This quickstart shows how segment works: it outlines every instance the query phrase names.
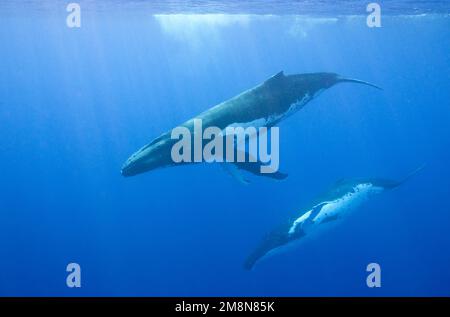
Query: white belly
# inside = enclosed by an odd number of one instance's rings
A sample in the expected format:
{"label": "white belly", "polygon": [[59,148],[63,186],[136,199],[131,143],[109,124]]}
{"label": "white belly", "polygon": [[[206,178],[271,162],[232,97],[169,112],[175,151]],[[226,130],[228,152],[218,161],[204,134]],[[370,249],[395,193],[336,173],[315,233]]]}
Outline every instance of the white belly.
{"label": "white belly", "polygon": [[[302,226],[302,229],[308,234],[327,223],[330,219],[337,218],[341,218],[347,215],[352,210],[356,208],[367,199],[372,194],[381,192],[383,189],[379,187],[376,187],[369,183],[355,185],[353,192],[349,192],[342,196],[332,201],[327,202],[321,209],[319,213],[315,215],[312,214],[312,209],[295,220],[289,231],[291,235],[297,230],[297,226]],[[310,217],[314,217],[313,219],[309,219]]]}

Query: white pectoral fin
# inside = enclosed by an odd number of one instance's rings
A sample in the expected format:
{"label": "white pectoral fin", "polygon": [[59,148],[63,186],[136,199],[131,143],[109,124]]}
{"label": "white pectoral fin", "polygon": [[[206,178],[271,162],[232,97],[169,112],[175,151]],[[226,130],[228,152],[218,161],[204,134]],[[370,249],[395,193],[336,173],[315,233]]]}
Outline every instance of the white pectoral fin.
{"label": "white pectoral fin", "polygon": [[312,222],[314,222],[317,217],[320,213],[323,207],[330,203],[328,202],[322,202],[313,207],[311,214],[307,221]]}
{"label": "white pectoral fin", "polygon": [[295,220],[289,231],[290,235],[297,231],[297,226],[301,226],[300,228],[305,232],[313,225],[315,220],[324,206],[325,206],[330,202],[323,202],[315,206],[310,210]]}

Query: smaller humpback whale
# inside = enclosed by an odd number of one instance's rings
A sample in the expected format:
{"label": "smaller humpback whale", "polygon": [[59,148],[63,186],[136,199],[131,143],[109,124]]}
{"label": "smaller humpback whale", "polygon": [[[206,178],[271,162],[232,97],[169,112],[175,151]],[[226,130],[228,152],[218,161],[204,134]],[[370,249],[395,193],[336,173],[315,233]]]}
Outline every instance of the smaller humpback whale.
{"label": "smaller humpback whale", "polygon": [[[193,135],[195,122],[201,120],[204,129],[211,127],[216,127],[223,131],[228,127],[242,126],[259,128],[263,127],[270,128],[289,116],[303,108],[306,104],[323,91],[337,84],[346,82],[366,85],[381,89],[377,86],[361,80],[346,78],[334,73],[313,73],[286,75],[281,71],[257,86],[215,106],[187,121],[180,126],[187,128]],[[177,140],[171,138],[173,129],[158,137],[130,156],[123,166],[121,172],[123,176],[128,177],[150,171],[158,168],[191,163],[183,162],[175,163],[171,156],[171,150]],[[277,179],[283,179],[287,175],[279,172],[262,174],[256,171],[262,165],[259,161],[252,164],[236,164],[234,171],[241,169],[260,176],[265,176]]]}
{"label": "smaller humpback whale", "polygon": [[244,264],[244,268],[248,270],[252,269],[256,262],[263,258],[288,249],[304,238],[313,234],[320,233],[331,224],[344,217],[351,211],[355,209],[372,196],[397,187],[403,183],[424,167],[422,166],[400,181],[374,178],[348,179],[340,180],[327,192],[318,200],[313,203],[304,211],[300,215],[295,216],[268,234],[264,238],[256,249],[247,259]]}

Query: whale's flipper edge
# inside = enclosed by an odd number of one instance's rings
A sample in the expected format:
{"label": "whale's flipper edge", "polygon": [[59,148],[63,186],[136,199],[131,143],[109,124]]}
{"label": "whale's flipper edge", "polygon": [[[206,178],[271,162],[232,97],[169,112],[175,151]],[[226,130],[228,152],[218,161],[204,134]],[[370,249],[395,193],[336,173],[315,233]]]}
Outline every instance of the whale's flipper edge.
{"label": "whale's flipper edge", "polygon": [[238,169],[246,171],[254,175],[259,176],[266,177],[277,180],[283,180],[287,178],[289,174],[278,171],[274,171],[270,173],[263,173],[260,171],[261,167],[265,165],[265,164],[259,161],[257,162],[238,162],[230,163],[234,165],[238,168]]}
{"label": "whale's flipper edge", "polygon": [[248,184],[251,182],[243,176],[241,171],[245,171],[251,174],[258,176],[262,176],[277,180],[283,180],[287,178],[289,174],[281,172],[277,170],[274,170],[269,173],[261,173],[261,167],[264,166],[267,168],[267,164],[262,162],[251,154],[247,152],[244,152],[245,157],[248,157],[248,161],[242,162],[226,162],[222,163],[224,170],[240,183],[244,184]]}
{"label": "whale's flipper edge", "polygon": [[244,185],[248,185],[250,182],[250,181],[246,179],[235,165],[230,163],[222,163],[221,165],[226,172],[233,178],[240,183]]}

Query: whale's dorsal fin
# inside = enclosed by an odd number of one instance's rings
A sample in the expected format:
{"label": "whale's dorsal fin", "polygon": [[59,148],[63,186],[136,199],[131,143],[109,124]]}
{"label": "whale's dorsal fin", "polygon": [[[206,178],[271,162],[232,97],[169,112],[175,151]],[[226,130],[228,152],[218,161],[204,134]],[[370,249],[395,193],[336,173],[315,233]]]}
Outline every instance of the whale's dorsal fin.
{"label": "whale's dorsal fin", "polygon": [[268,84],[270,84],[278,82],[283,78],[285,77],[284,72],[285,71],[281,71],[279,72],[268,79],[263,83]]}

